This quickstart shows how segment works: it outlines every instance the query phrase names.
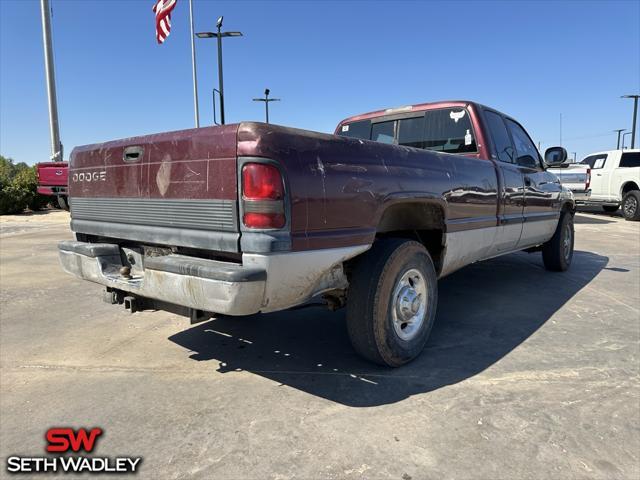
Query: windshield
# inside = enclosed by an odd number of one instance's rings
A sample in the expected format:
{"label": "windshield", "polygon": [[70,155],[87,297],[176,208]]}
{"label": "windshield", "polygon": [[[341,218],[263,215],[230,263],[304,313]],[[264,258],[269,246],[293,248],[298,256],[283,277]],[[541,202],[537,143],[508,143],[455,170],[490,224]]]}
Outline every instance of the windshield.
{"label": "windshield", "polygon": [[378,117],[371,120],[357,121],[341,125],[338,135],[347,137],[378,141],[384,143],[390,143],[417,148],[449,153],[477,153],[475,134],[467,110],[462,108],[428,110],[422,115],[390,120]]}

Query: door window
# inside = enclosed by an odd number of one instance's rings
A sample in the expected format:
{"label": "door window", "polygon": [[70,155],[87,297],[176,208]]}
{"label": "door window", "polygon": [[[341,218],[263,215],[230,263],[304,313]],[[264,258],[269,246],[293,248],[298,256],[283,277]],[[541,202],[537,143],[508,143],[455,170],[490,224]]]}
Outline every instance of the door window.
{"label": "door window", "polygon": [[501,116],[491,111],[485,111],[485,115],[488,127],[493,140],[498,160],[508,163],[515,163],[514,155],[514,151],[507,129]]}
{"label": "door window", "polygon": [[623,154],[619,166],[629,168],[640,167],[640,152],[628,152]]}
{"label": "door window", "polygon": [[516,163],[519,165],[524,167],[537,169],[541,167],[539,154],[537,149],[527,134],[521,126],[508,118],[506,121],[512,136],[516,152]]}

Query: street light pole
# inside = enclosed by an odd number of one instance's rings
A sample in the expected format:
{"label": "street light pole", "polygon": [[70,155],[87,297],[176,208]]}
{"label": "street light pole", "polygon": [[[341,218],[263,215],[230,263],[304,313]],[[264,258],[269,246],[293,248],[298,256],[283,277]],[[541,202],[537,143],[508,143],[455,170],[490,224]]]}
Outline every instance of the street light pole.
{"label": "street light pole", "polygon": [[616,150],[620,149],[620,146],[621,132],[625,131],[627,129],[618,129],[613,131],[613,132],[617,132],[617,146]]}
{"label": "street light pole", "polygon": [[559,142],[560,142],[559,145],[562,146],[562,113],[560,113],[559,132],[559,137],[560,135]]}
{"label": "street light pole", "polygon": [[577,157],[577,152],[572,152],[573,156],[573,163],[576,163],[577,158],[576,155]]}
{"label": "street light pole", "polygon": [[638,104],[638,99],[640,95],[625,95],[620,98],[633,98],[634,100],[633,120],[632,125],[631,145],[631,149],[635,149],[636,127],[637,118]]}
{"label": "street light pole", "polygon": [[50,161],[63,161],[63,150],[60,140],[57,101],[53,53],[51,33],[50,11],[49,0],[41,0],[41,14],[43,34],[43,41],[45,62],[45,66],[49,111],[51,152]]}
{"label": "street light pole", "polygon": [[200,125],[199,120],[199,109],[198,96],[197,81],[196,62],[195,41],[193,18],[193,1],[189,0],[190,26],[191,51],[192,55],[192,69],[193,89],[194,107],[195,127],[199,128]]}
{"label": "street light pole", "polygon": [[219,88],[220,96],[221,123],[223,126],[225,123],[224,95],[223,78],[222,50],[222,40],[221,29],[223,18],[222,16],[218,18],[217,25],[217,41],[218,63]]}
{"label": "street light pole", "polygon": [[622,135],[622,144],[621,149],[624,150],[625,148],[625,137],[632,134],[632,132],[627,132]]}
{"label": "street light pole", "polygon": [[219,87],[221,118],[221,124],[225,124],[224,94],[223,79],[222,47],[222,37],[235,37],[244,35],[240,32],[235,31],[229,32],[222,32],[221,29],[223,21],[223,15],[218,18],[216,25],[217,27],[217,32],[200,32],[195,34],[199,38],[217,38],[218,67]]}
{"label": "street light pole", "polygon": [[265,92],[265,97],[263,98],[254,98],[253,101],[264,102],[265,104],[266,122],[268,125],[269,121],[269,102],[276,101],[281,101],[281,99],[277,98],[269,98],[270,90],[271,89],[266,88],[264,94]]}

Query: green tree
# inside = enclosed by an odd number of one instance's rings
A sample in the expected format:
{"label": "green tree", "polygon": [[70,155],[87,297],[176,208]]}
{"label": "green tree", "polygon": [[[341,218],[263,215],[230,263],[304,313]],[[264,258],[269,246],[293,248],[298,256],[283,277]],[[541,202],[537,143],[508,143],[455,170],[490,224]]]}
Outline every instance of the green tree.
{"label": "green tree", "polygon": [[0,214],[10,214],[21,213],[26,208],[33,210],[38,210],[43,208],[49,203],[50,199],[46,196],[41,195],[37,193],[37,183],[36,167],[30,167],[26,163],[22,162],[15,164],[13,160],[0,155]]}

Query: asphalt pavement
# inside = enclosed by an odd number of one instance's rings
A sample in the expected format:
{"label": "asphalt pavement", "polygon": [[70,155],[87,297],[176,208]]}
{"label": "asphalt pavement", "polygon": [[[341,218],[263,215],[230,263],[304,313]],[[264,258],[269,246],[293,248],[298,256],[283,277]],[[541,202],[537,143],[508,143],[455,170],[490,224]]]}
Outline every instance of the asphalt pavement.
{"label": "asphalt pavement", "polygon": [[576,216],[576,251],[570,272],[545,272],[540,254],[518,253],[469,266],[441,281],[437,321],[425,352],[414,362],[397,370],[379,367],[358,358],[349,344],[342,311],[332,313],[319,307],[240,318],[222,318],[191,326],[188,319],[160,311],[129,314],[121,307],[102,303],[101,287],[63,274],[57,262],[57,241],[71,238],[66,212],[0,218],[0,448],[3,476],[8,455],[43,456],[46,430],[52,426],[99,427],[104,431],[95,451],[98,456],[143,456],[138,478],[284,479],[640,479],[640,223],[625,222],[619,215],[581,213]]}

